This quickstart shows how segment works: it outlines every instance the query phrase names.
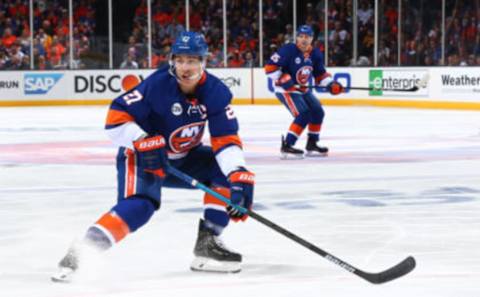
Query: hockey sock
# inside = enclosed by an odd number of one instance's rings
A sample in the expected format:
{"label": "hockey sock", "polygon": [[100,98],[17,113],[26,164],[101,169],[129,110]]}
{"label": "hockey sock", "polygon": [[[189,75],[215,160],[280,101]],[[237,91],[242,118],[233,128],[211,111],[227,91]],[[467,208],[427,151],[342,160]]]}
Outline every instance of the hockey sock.
{"label": "hockey sock", "polygon": [[113,207],[111,211],[105,214],[92,226],[88,229],[85,237],[85,241],[90,244],[101,250],[109,249],[114,243],[118,242],[131,232],[135,231],[146,223],[150,218],[154,212],[155,206],[150,200],[136,197],[132,197],[132,198],[121,200],[117,205]]}
{"label": "hockey sock", "polygon": [[111,211],[105,214],[92,226],[88,229],[84,239],[86,243],[100,250],[105,250],[111,247],[115,243],[123,239],[130,231],[130,230],[124,220],[118,216],[115,212]]}
{"label": "hockey sock", "polygon": [[319,139],[319,136],[321,128],[321,124],[309,124],[308,127],[308,141],[312,141],[316,143]]}
{"label": "hockey sock", "polygon": [[155,210],[155,206],[152,200],[142,197],[134,196],[127,199],[120,200],[117,205],[112,208],[112,212],[118,215],[123,221],[127,225],[130,232],[134,232],[143,225],[148,222]]}
{"label": "hockey sock", "polygon": [[301,126],[294,122],[290,125],[286,139],[286,143],[290,146],[293,146],[302,133],[304,129],[305,128]]}
{"label": "hockey sock", "polygon": [[[204,196],[204,227],[205,227],[213,231],[217,235],[221,234],[223,230],[228,224],[230,219],[226,211],[226,203],[222,201],[207,193]],[[230,197],[230,193],[229,189],[222,187],[216,187],[212,189],[224,196]]]}

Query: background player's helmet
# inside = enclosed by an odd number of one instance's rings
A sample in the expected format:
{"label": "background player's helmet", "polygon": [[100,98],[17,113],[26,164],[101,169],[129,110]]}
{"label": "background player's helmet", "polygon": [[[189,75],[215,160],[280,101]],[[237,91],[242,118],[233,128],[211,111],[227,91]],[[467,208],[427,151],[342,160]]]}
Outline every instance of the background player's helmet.
{"label": "background player's helmet", "polygon": [[313,36],[313,31],[311,27],[312,26],[306,25],[301,25],[297,30],[297,36],[301,34],[305,34],[309,36]]}
{"label": "background player's helmet", "polygon": [[184,31],[178,35],[175,41],[172,46],[171,55],[188,55],[204,57],[208,56],[208,47],[205,40],[204,35],[199,33],[190,31]]}

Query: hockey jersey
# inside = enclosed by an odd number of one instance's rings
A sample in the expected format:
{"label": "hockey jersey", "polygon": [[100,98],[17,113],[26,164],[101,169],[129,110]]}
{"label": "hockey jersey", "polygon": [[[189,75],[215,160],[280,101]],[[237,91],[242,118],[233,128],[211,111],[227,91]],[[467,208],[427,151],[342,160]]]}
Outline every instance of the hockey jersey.
{"label": "hockey jersey", "polygon": [[[312,48],[308,51],[304,53],[294,43],[290,43],[283,46],[271,56],[265,67],[266,75],[275,82],[283,73],[287,73],[291,76],[294,83],[300,85],[308,85],[311,79],[314,78],[316,85],[325,86],[329,84],[332,80],[331,76],[324,67],[324,57],[318,48]],[[280,92],[284,91],[282,88],[274,87],[276,92]]]}
{"label": "hockey jersey", "polygon": [[[180,91],[176,78],[170,74],[167,66],[155,72],[133,89],[113,100],[107,116],[106,125],[107,133],[115,144],[122,147],[133,148],[132,142],[144,134],[153,135],[161,135],[166,138],[168,156],[171,160],[185,157],[188,151],[201,144],[202,138],[206,128],[207,122],[213,150],[217,155],[224,150],[232,146],[241,148],[242,144],[238,134],[238,122],[230,106],[232,95],[229,89],[219,79],[205,71],[193,95],[188,97]],[[238,166],[243,165],[244,160],[238,160]]]}

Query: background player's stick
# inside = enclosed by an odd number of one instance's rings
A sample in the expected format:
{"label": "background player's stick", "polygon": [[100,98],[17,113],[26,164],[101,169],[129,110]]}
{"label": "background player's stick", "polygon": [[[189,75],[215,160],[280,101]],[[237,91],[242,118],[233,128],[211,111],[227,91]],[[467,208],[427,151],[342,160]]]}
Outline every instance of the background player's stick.
{"label": "background player's stick", "polygon": [[[398,88],[387,88],[365,87],[353,87],[355,86],[348,87],[348,89],[352,90],[356,90],[377,91],[398,92],[415,92],[419,90],[421,88],[426,88],[428,84],[429,77],[428,73],[423,76],[421,80],[419,81],[413,86],[409,88],[404,89]],[[324,87],[312,86],[303,86],[297,85],[298,88],[304,87],[311,88],[320,88],[325,89]]]}
{"label": "background player's stick", "polygon": [[[254,219],[276,231],[316,253],[320,255],[333,263],[358,276],[374,284],[381,284],[395,279],[405,275],[414,269],[416,264],[415,260],[411,255],[396,265],[384,271],[377,273],[369,273],[356,268],[333,255],[325,251],[278,225],[260,215],[253,211],[236,205],[231,205],[240,211],[247,214]],[[189,176],[173,167],[170,166],[165,170],[169,173],[190,185],[203,191],[230,205],[230,200]]]}

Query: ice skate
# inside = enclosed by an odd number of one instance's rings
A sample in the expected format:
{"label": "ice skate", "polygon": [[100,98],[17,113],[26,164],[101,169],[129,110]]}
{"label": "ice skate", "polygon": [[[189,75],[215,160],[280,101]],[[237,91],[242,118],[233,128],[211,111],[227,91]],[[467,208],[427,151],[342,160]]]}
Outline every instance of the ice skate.
{"label": "ice skate", "polygon": [[59,262],[58,267],[58,271],[52,275],[51,280],[55,282],[60,282],[67,283],[72,281],[74,275],[78,268],[78,261],[79,255],[78,251],[75,247],[71,247],[68,251],[64,258]]}
{"label": "ice skate", "polygon": [[241,265],[242,258],[241,254],[229,250],[223,243],[218,236],[215,235],[211,230],[204,228],[204,224],[203,220],[200,220],[200,224],[198,236],[194,250],[195,259],[193,261],[191,265],[191,270],[196,271],[212,272],[231,273],[235,273],[240,272],[241,268],[240,263]]}
{"label": "ice skate", "polygon": [[304,156],[302,155],[304,154],[303,150],[297,149],[292,146],[287,144],[283,136],[282,135],[281,142],[281,159],[285,159],[283,160],[290,159],[303,159]]}
{"label": "ice skate", "polygon": [[316,141],[312,140],[308,140],[307,142],[306,149],[306,156],[313,157],[324,157],[328,155],[328,151],[329,151],[327,147],[324,147],[318,146]]}

